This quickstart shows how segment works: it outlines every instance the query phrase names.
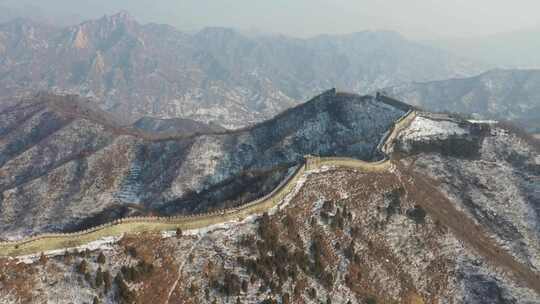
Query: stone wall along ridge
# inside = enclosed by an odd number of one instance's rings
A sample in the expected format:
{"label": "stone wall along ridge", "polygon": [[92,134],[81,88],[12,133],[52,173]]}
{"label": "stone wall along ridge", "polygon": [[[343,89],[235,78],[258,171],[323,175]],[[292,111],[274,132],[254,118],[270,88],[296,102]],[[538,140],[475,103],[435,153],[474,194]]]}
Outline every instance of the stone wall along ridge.
{"label": "stone wall along ridge", "polygon": [[307,170],[315,170],[326,166],[345,167],[377,172],[388,170],[391,166],[391,161],[387,158],[387,153],[399,132],[409,126],[416,116],[416,112],[409,109],[406,114],[396,121],[386,136],[380,149],[386,157],[378,161],[370,162],[344,157],[326,157],[306,156],[304,163],[297,166],[273,191],[261,198],[237,207],[200,214],[184,216],[158,217],[133,217],[120,219],[92,228],[72,233],[48,233],[17,241],[0,242],[0,256],[17,256],[53,250],[76,247],[99,239],[104,237],[119,236],[125,233],[136,233],[148,231],[155,231],[172,230],[179,228],[184,230],[205,228],[209,226],[242,219],[248,216],[265,212],[276,206],[290,193],[294,190],[298,181]]}

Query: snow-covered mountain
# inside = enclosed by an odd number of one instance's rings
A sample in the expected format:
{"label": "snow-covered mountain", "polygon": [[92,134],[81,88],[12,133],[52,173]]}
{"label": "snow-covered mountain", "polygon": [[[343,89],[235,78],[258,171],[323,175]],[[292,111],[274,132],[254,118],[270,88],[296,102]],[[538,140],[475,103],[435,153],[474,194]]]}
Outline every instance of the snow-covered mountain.
{"label": "snow-covered mountain", "polygon": [[[90,302],[97,303],[344,303],[358,304],[371,303],[536,303],[540,301],[540,244],[538,225],[540,146],[497,124],[480,124],[440,114],[421,113],[400,133],[391,153],[393,164],[389,170],[374,172],[348,168],[329,167],[308,171],[286,204],[269,214],[247,218],[206,229],[185,231],[180,236],[174,232],[125,235],[120,241],[104,240],[70,252],[58,251],[48,256],[24,257],[22,261],[0,258],[0,297],[10,303],[52,300],[56,303]],[[292,117],[301,121],[302,128],[266,134],[265,140],[287,134],[283,151],[296,151],[304,140],[317,141],[323,129],[339,141],[362,125],[356,142],[369,145],[366,126],[382,126],[399,112],[391,107],[375,104],[372,99],[328,93],[267,123],[272,128],[284,124]],[[266,130],[264,123],[254,129]],[[249,149],[240,149],[244,156]],[[375,131],[373,139],[381,134]]]}
{"label": "snow-covered mountain", "polygon": [[144,116],[159,118],[188,118],[205,122],[215,122],[226,127],[240,127],[266,119],[331,87],[362,93],[411,81],[425,81],[467,76],[481,72],[483,67],[472,62],[437,49],[408,40],[394,32],[370,31],[338,36],[320,36],[308,39],[299,39],[282,36],[264,36],[248,37],[232,29],[220,28],[207,28],[193,34],[181,32],[169,26],[153,24],[141,25],[125,12],[60,29],[20,19],[0,25],[0,96],[10,96],[43,90],[73,93],[84,96],[94,96],[102,108],[114,113],[126,123],[130,123]]}
{"label": "snow-covered mountain", "polygon": [[253,127],[230,132],[194,124],[185,124],[184,130],[169,137],[135,128],[121,126],[106,112],[92,110],[90,102],[68,97],[46,95],[7,106],[1,110],[0,140],[0,230],[3,236],[15,237],[49,231],[78,230],[130,215],[156,213],[166,215],[184,213],[196,213],[240,204],[268,193],[285,177],[292,166],[302,162],[305,154],[349,156],[366,160],[381,158],[376,148],[384,134],[397,118],[404,114],[404,110],[389,106],[372,98],[338,93],[332,90]]}
{"label": "snow-covered mountain", "polygon": [[[63,248],[30,256],[0,258],[0,303],[302,303],[309,304],[540,303],[540,141],[501,122],[468,120],[462,115],[435,114],[418,109],[457,112],[514,121],[533,130],[538,127],[540,77],[537,71],[493,71],[470,78],[484,69],[469,61],[408,40],[392,32],[370,32],[300,39],[281,36],[245,36],[231,29],[208,28],[189,35],[166,25],[142,25],[124,12],[62,29],[20,19],[0,25],[0,241],[19,239],[48,232],[74,232],[129,216],[163,216],[218,211],[244,204],[271,192],[294,172],[303,172],[280,204],[263,214],[240,215],[229,222],[190,231],[139,232],[147,226],[136,222],[126,235],[105,238],[74,249]],[[381,161],[364,167],[308,166],[296,171],[307,155],[348,157],[366,161]],[[362,93],[383,90],[419,108],[385,97],[340,92],[331,86]],[[31,252],[45,250],[32,241],[21,245]],[[395,123],[407,113],[407,120],[397,128]],[[35,94],[40,90],[57,92]]]}

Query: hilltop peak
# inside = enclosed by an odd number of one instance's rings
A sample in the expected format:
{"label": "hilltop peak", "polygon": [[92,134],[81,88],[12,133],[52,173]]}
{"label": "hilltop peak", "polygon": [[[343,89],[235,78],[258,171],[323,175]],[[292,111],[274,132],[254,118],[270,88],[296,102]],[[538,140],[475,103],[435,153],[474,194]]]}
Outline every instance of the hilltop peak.
{"label": "hilltop peak", "polygon": [[136,19],[127,11],[121,11],[112,15],[105,15],[98,19],[85,21],[73,27],[76,28],[83,28],[91,26],[110,27],[115,27],[123,25],[125,26],[129,26],[137,23]]}
{"label": "hilltop peak", "polygon": [[135,22],[135,18],[127,11],[123,10],[109,16],[105,16],[104,18],[111,20],[126,22]]}
{"label": "hilltop peak", "polygon": [[86,21],[80,24],[74,26],[69,29],[70,42],[73,47],[79,49],[86,49],[96,45],[105,45],[109,46],[126,34],[133,34],[136,30],[138,24],[134,18],[126,11],[122,11],[113,15],[106,15],[97,20]]}

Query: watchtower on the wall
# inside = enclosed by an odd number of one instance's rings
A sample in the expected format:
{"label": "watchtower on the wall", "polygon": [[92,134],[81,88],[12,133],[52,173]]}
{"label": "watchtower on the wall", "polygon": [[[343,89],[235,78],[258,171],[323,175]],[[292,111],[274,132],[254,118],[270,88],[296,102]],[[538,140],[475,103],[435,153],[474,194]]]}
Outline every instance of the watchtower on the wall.
{"label": "watchtower on the wall", "polygon": [[306,170],[311,170],[319,168],[321,163],[321,158],[317,156],[310,155],[306,155],[304,156],[305,162],[305,166]]}

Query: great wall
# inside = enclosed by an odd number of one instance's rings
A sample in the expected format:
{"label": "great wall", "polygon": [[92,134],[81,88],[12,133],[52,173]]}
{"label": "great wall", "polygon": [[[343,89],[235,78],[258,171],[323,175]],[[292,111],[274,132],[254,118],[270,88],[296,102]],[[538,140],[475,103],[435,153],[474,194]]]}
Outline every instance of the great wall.
{"label": "great wall", "polygon": [[393,143],[401,131],[407,128],[415,118],[417,114],[415,109],[394,99],[378,95],[376,99],[395,107],[397,102],[400,109],[406,110],[405,114],[396,121],[381,140],[377,148],[384,155],[380,161],[368,162],[351,158],[339,157],[324,157],[306,156],[304,163],[298,165],[288,177],[270,193],[263,197],[251,202],[235,208],[225,209],[209,213],[186,216],[158,217],[134,217],[121,219],[82,231],[71,233],[58,233],[44,234],[17,241],[0,242],[0,256],[11,257],[33,254],[50,251],[77,247],[106,237],[119,236],[128,233],[153,232],[172,230],[179,228],[183,230],[199,229],[214,225],[242,219],[252,215],[261,214],[280,205],[284,198],[294,190],[299,180],[307,171],[314,170],[327,166],[352,168],[372,172],[380,172],[388,170],[392,167],[391,161],[388,157]]}

